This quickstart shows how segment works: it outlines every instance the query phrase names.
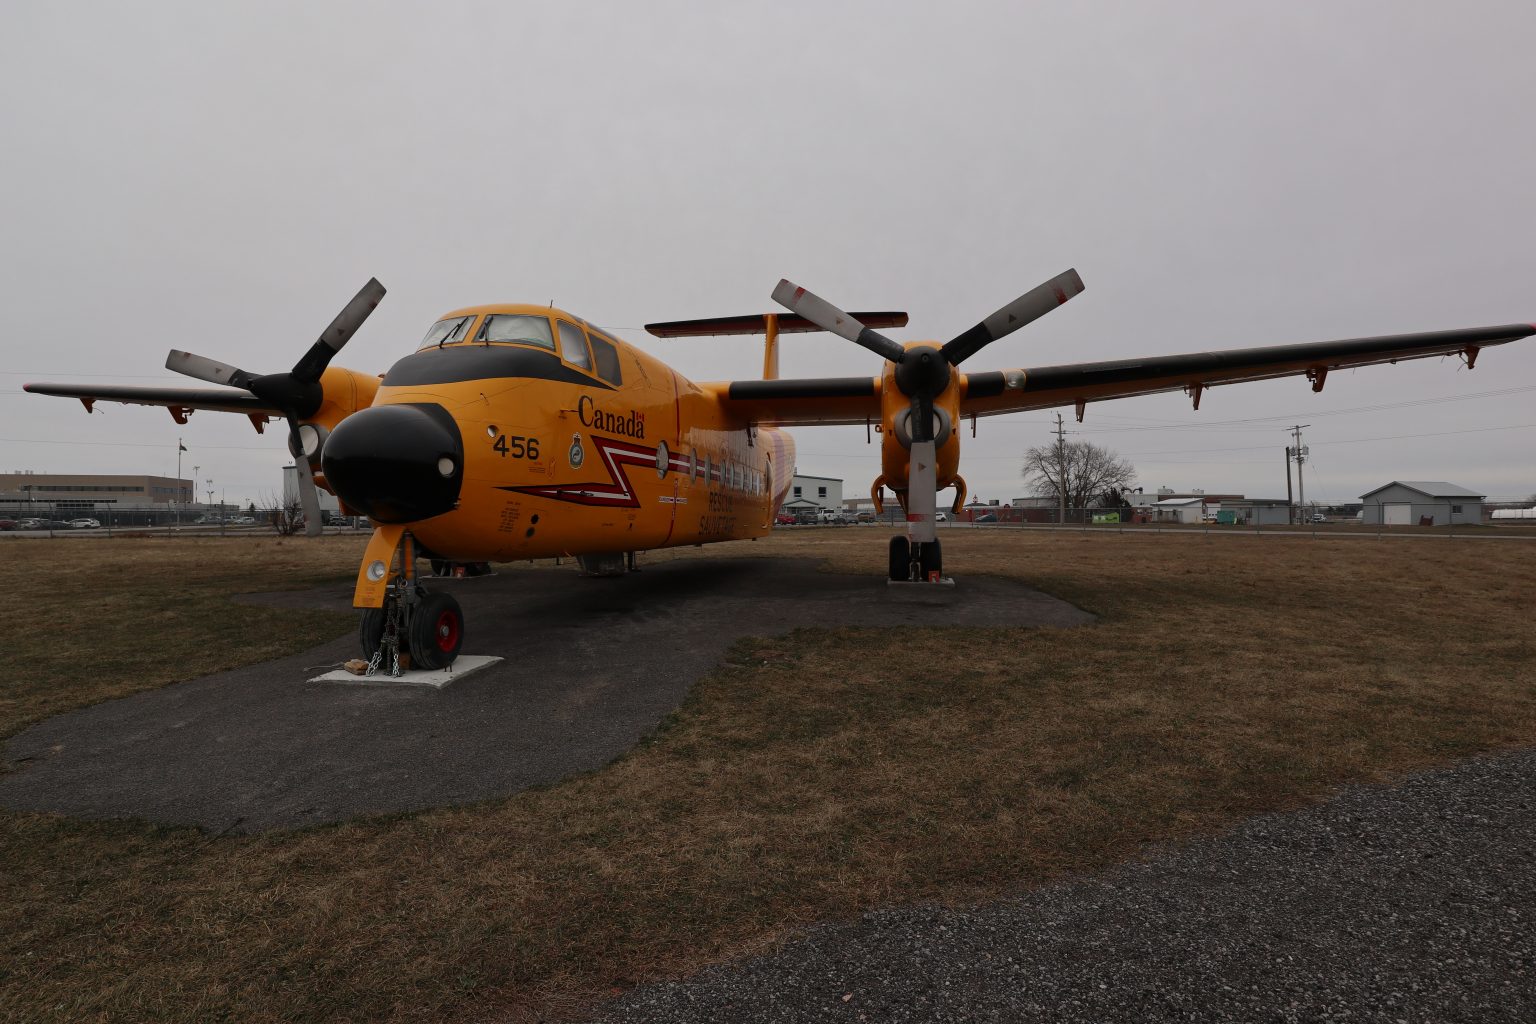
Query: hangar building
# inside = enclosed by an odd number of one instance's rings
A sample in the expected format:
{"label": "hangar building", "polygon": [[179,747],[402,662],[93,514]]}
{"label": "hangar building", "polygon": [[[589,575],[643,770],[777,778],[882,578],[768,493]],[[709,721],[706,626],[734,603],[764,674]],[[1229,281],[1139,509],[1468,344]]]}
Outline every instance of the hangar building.
{"label": "hangar building", "polygon": [[1482,524],[1483,519],[1482,504],[1486,496],[1444,481],[1394,481],[1361,496],[1363,504],[1362,523],[1372,525],[1417,525],[1428,518],[1433,525]]}

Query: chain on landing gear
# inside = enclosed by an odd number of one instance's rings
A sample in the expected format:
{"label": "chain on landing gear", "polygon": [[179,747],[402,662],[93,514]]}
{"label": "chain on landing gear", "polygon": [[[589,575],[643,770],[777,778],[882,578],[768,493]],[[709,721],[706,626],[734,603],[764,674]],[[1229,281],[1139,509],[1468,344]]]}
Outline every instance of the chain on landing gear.
{"label": "chain on landing gear", "polygon": [[[416,603],[414,592],[408,597],[397,592],[397,585],[391,582],[382,611],[383,629],[376,648],[372,652],[365,676],[372,676],[378,673],[382,662],[389,665],[388,674],[392,677],[398,677],[402,674],[401,661],[401,649],[405,626],[407,605]],[[418,589],[413,581],[406,585],[413,592]],[[365,646],[371,646],[370,640],[364,639]],[[367,632],[366,621],[363,632]]]}

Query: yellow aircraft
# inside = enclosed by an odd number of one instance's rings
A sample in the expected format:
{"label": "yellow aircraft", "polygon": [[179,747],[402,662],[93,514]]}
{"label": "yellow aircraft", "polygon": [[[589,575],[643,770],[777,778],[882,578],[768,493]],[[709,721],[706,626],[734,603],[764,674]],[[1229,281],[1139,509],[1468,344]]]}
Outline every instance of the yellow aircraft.
{"label": "yellow aircraft", "polygon": [[[878,329],[906,326],[905,312],[848,313],[784,280],[771,295],[790,312],[647,325],[656,337],[765,334],[763,379],[695,384],[647,353],[558,308],[530,305],[485,305],[453,310],[433,324],[417,348],[381,377],[329,365],[385,294],[377,280],[367,283],[290,371],[260,375],[174,349],[165,366],[222,389],[27,384],[28,392],[78,398],[89,412],[96,401],[166,406],[180,424],[196,409],[242,413],[260,430],[273,417],[287,420],[310,534],[320,532],[317,483],[375,525],[354,588],[364,657],[399,657],[427,670],[452,664],[464,640],[464,615],[452,595],[423,587],[415,568],[418,556],[462,563],[574,555],[588,572],[617,576],[635,551],[763,536],[769,532],[795,472],[795,445],[785,426],[863,423],[881,432],[882,471],[872,495],[891,489],[907,515],[907,534],[890,538],[890,579],[919,582],[940,578],[943,554],[934,529],[937,491],[954,487],[957,513],[968,490],[958,471],[962,418],[1073,405],[1080,421],[1087,402],[1177,390],[1187,392],[1198,410],[1202,389],[1220,384],[1303,374],[1319,392],[1330,370],[1458,353],[1471,368],[1480,350],[1536,334],[1527,324],[1022,369],[961,372],[961,363],[1084,290],[1079,274],[1068,269],[947,342],[895,342]],[[778,336],[816,330],[829,331],[879,354],[884,363],[876,376],[780,379]]]}

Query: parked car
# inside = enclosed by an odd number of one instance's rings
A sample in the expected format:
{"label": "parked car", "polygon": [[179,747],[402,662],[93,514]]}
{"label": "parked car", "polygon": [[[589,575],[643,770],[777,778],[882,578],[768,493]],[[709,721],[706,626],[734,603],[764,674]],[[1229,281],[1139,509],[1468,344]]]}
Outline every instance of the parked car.
{"label": "parked car", "polygon": [[100,522],[94,518],[84,517],[80,517],[69,521],[68,525],[72,528],[77,529],[91,529],[100,528]]}
{"label": "parked car", "polygon": [[998,521],[996,513],[988,512],[975,517],[973,522],[980,524],[989,523],[995,523]]}
{"label": "parked car", "polygon": [[781,512],[775,515],[775,525],[794,525],[796,521],[795,515]]}
{"label": "parked car", "polygon": [[0,519],[0,531],[11,531],[18,528],[18,522],[8,519]]}
{"label": "parked car", "polygon": [[229,523],[236,525],[253,525],[256,521],[254,517],[248,516],[238,516],[229,520]]}
{"label": "parked car", "polygon": [[935,513],[935,518],[936,522],[947,522],[948,520],[946,513],[939,511]]}
{"label": "parked car", "polygon": [[1328,520],[1325,514],[1319,512],[1312,514],[1311,521],[1313,523],[1326,523]]}
{"label": "parked car", "polygon": [[20,520],[15,524],[15,528],[21,530],[41,529],[43,521],[37,518],[25,518]]}

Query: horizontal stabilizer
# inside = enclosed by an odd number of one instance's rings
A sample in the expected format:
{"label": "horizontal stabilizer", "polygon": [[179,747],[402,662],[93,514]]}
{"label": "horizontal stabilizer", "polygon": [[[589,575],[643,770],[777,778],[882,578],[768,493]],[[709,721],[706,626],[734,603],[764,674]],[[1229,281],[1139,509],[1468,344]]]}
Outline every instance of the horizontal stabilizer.
{"label": "horizontal stabilizer", "polygon": [[[755,335],[767,333],[767,316],[777,317],[779,334],[815,332],[824,329],[798,314],[780,313],[689,320],[647,324],[644,328],[655,337],[667,338],[725,335]],[[878,312],[855,312],[850,315],[869,328],[897,328],[907,326],[908,313],[896,311]]]}

